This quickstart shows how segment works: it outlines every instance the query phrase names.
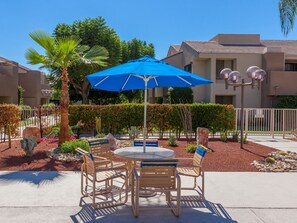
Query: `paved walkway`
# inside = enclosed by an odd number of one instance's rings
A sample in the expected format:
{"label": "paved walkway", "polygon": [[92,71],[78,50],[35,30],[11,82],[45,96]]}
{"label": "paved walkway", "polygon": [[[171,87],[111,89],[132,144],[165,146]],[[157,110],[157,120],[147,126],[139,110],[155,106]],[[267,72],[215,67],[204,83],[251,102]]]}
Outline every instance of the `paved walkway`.
{"label": "paved walkway", "polygon": [[297,152],[297,141],[287,140],[289,139],[283,139],[282,136],[275,136],[273,139],[272,136],[248,136],[248,140],[256,143],[284,151],[288,151]]}
{"label": "paved walkway", "polygon": [[[178,219],[168,210],[144,210],[140,212],[140,217],[136,220],[131,212],[130,200],[125,206],[100,210],[96,210],[86,203],[91,202],[87,199],[81,201],[80,190],[80,174],[76,172],[65,172],[45,171],[37,172],[28,171],[24,172],[0,172],[0,222],[64,222],[155,222],[197,222],[226,223],[236,222],[251,223],[273,223],[286,222],[291,223],[297,221],[297,173],[276,173],[210,172],[206,172],[206,201],[202,202],[183,202],[181,211],[181,215]],[[152,200],[150,205],[159,203],[162,199],[156,195]],[[182,184],[190,184],[190,180],[182,177]],[[191,191],[188,195],[193,195]]]}

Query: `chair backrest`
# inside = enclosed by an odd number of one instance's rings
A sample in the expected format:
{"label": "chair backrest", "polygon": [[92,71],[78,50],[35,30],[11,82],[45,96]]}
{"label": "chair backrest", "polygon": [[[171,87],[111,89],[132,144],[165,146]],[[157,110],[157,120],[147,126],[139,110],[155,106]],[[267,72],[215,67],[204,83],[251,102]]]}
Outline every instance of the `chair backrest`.
{"label": "chair backrest", "polygon": [[175,189],[176,187],[176,174],[177,160],[167,159],[169,160],[152,160],[142,161],[140,167],[141,165],[140,174],[140,187],[149,187],[162,189]]}
{"label": "chair backrest", "polygon": [[[146,141],[146,146],[154,147],[158,147],[158,141]],[[134,146],[143,146],[144,144],[144,142],[142,141],[134,141]]]}
{"label": "chair backrest", "polygon": [[83,154],[83,158],[85,171],[89,174],[91,174],[95,173],[95,168],[94,159],[92,154],[88,153],[89,154]]}
{"label": "chair backrest", "polygon": [[194,166],[201,166],[202,164],[202,162],[206,154],[206,150],[204,149],[203,148],[200,144],[196,149],[194,156],[193,163]]}
{"label": "chair backrest", "polygon": [[110,145],[108,139],[98,139],[90,141],[89,140],[90,152],[90,153],[96,156],[104,157],[107,158],[111,158],[112,154],[113,156],[111,149],[110,150]]}

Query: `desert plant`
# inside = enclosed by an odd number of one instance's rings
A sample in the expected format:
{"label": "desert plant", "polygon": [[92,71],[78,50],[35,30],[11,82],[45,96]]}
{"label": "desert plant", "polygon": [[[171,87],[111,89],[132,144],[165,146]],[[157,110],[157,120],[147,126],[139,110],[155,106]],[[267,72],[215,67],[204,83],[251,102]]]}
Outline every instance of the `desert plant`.
{"label": "desert plant", "polygon": [[97,134],[101,133],[102,129],[102,122],[101,117],[95,117],[95,126]]}
{"label": "desert plant", "polygon": [[177,146],[176,137],[173,135],[171,135],[168,140],[168,145],[171,146]]}
{"label": "desert plant", "polygon": [[87,141],[79,139],[75,140],[73,140],[64,142],[60,147],[60,151],[63,153],[74,153],[76,148],[80,148],[86,151],[89,151],[89,145]]}
{"label": "desert plant", "polygon": [[286,153],[288,152],[282,151],[278,153],[283,156],[288,156],[290,154]]}
{"label": "desert plant", "polygon": [[24,151],[26,155],[27,156],[31,157],[33,154],[34,149],[37,145],[36,138],[34,137],[30,137],[32,138],[25,138],[22,140],[20,140],[21,146],[21,147]]}
{"label": "desert plant", "polygon": [[135,126],[130,126],[132,127],[128,130],[129,138],[133,140],[136,138],[138,138],[139,134],[139,129]]}
{"label": "desert plant", "polygon": [[243,143],[246,144],[247,142],[247,138],[248,134],[246,133],[245,132],[243,139]]}
{"label": "desert plant", "polygon": [[197,149],[197,145],[195,144],[188,144],[186,147],[186,151],[190,153],[195,153],[196,149]]}
{"label": "desert plant", "polygon": [[106,135],[103,133],[99,133],[94,137],[97,138],[105,138]]}
{"label": "desert plant", "polygon": [[228,134],[227,131],[222,132],[220,133],[220,137],[221,141],[226,142],[227,142],[228,138]]}
{"label": "desert plant", "polygon": [[266,157],[268,158],[265,158],[265,162],[269,164],[274,164],[276,162],[274,158],[270,157]]}
{"label": "desert plant", "polygon": [[238,142],[239,140],[239,133],[240,132],[236,131],[232,133],[232,141],[234,142]]}

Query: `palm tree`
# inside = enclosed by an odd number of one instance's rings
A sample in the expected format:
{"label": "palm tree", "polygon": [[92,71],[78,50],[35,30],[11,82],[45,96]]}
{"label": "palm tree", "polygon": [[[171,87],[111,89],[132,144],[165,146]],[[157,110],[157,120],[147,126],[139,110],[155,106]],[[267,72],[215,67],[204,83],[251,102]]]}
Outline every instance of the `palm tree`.
{"label": "palm tree", "polygon": [[285,36],[287,36],[289,32],[293,30],[294,26],[294,22],[296,14],[297,6],[297,0],[281,0],[279,1],[279,5],[280,19],[282,32],[283,32]]}
{"label": "palm tree", "polygon": [[30,48],[26,51],[25,56],[29,64],[35,65],[37,64],[41,64],[41,68],[46,68],[53,72],[53,71],[60,76],[62,85],[61,88],[61,97],[60,101],[61,117],[59,140],[59,145],[68,140],[69,136],[69,121],[68,117],[69,99],[69,86],[68,69],[70,66],[74,66],[78,64],[85,64],[92,65],[107,66],[105,61],[108,57],[108,51],[103,47],[98,46],[94,46],[90,49],[88,46],[84,46],[80,45],[80,40],[73,37],[69,37],[61,38],[56,39],[44,32],[40,31],[36,31],[29,34],[30,37],[42,47],[45,51],[44,55],[40,54],[34,49]]}

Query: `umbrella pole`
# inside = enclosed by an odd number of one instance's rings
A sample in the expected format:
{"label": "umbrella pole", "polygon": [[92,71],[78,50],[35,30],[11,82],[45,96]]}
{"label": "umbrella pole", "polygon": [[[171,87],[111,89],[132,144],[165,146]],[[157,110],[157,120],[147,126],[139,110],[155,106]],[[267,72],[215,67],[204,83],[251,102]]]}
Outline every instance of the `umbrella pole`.
{"label": "umbrella pole", "polygon": [[146,150],[146,142],[147,126],[147,119],[146,121],[147,117],[147,87],[148,79],[146,78],[144,78],[145,87],[144,94],[144,122],[143,137],[143,150],[145,154]]}

